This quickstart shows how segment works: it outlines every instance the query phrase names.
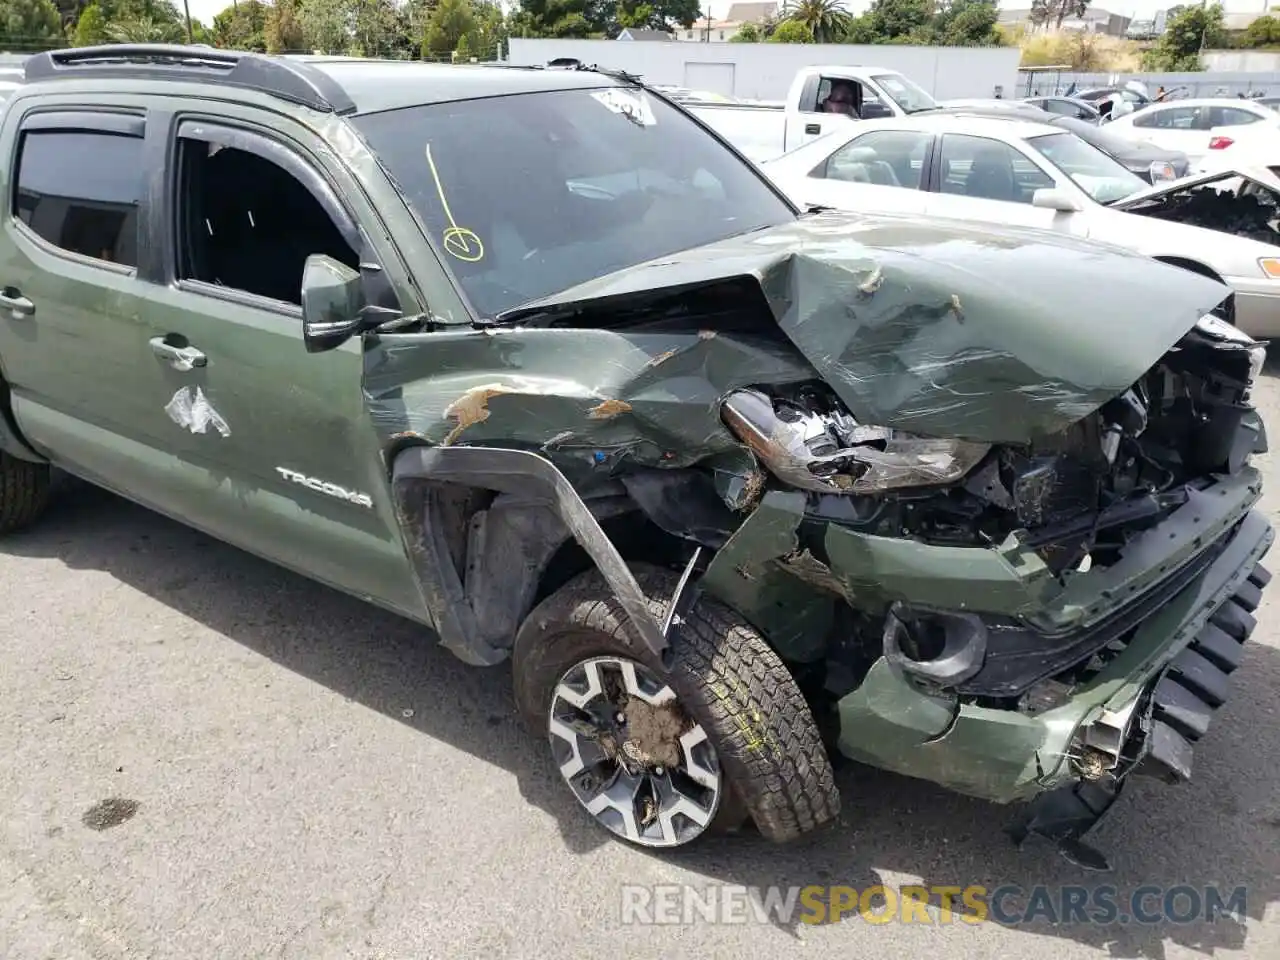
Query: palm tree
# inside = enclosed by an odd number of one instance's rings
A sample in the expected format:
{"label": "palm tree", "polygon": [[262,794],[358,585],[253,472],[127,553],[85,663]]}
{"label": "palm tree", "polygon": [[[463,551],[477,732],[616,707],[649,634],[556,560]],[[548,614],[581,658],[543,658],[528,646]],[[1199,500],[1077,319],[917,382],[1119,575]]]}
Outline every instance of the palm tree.
{"label": "palm tree", "polygon": [[785,6],[786,18],[802,23],[810,29],[816,43],[830,43],[839,42],[844,36],[852,19],[849,13],[844,9],[843,0],[789,0]]}

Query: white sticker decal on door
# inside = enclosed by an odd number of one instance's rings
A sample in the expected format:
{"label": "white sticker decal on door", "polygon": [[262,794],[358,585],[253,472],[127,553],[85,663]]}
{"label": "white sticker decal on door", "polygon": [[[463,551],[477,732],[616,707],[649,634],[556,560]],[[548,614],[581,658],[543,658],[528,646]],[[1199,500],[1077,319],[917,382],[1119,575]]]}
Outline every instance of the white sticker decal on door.
{"label": "white sticker decal on door", "polygon": [[211,424],[223,438],[229,437],[231,433],[229,426],[208,400],[200,387],[196,387],[193,394],[192,387],[184,387],[178,391],[164,408],[166,412],[175,423],[186,428],[193,434],[205,434]]}

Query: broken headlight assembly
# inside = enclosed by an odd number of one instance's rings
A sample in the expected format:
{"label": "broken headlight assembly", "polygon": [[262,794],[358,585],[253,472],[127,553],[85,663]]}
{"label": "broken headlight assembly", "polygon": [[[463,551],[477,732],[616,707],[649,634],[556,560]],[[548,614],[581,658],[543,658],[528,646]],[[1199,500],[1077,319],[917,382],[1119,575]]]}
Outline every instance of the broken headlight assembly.
{"label": "broken headlight assembly", "polygon": [[865,494],[912,487],[946,484],[959,480],[979,463],[990,449],[990,444],[925,437],[887,428],[860,424],[844,410],[838,399],[822,385],[804,385],[783,396],[752,389],[737,390],[726,398],[722,410],[723,420],[736,437],[748,446],[777,478],[799,489],[828,493]]}
{"label": "broken headlight assembly", "polygon": [[1250,387],[1255,383],[1265,364],[1266,358],[1266,345],[1249,336],[1230,323],[1213,314],[1206,314],[1196,323],[1196,329],[1210,338],[1219,342],[1230,341],[1247,346],[1249,350],[1249,370],[1248,383]]}

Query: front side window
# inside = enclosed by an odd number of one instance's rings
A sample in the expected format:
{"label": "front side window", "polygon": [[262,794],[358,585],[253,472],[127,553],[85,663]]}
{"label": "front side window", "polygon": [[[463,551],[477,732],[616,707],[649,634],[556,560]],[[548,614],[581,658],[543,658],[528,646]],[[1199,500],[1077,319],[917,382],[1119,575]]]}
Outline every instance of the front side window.
{"label": "front side window", "polygon": [[13,205],[15,216],[42,239],[62,250],[109,263],[137,267],[138,208],[146,186],[142,137],[113,133],[55,129],[26,131],[20,139]]}
{"label": "front side window", "polygon": [[1012,146],[999,140],[968,135],[946,134],[942,140],[941,156],[942,172],[941,192],[978,198],[1030,204],[1036,189],[1055,187],[1054,180]]}
{"label": "front side window", "polygon": [[209,140],[180,137],[177,209],[180,220],[177,278],[214,286],[293,306],[301,305],[302,279],[306,258],[313,254],[327,254],[356,270],[360,261],[318,199],[290,171],[257,153]]}
{"label": "front side window", "polygon": [[796,213],[751,166],[727,150],[675,107],[630,88],[618,86],[532,93],[417,106],[355,117],[352,122],[401,191],[477,312],[486,317],[640,263],[795,219]]}
{"label": "front side window", "polygon": [[1028,143],[1097,202],[1105,204],[1124,198],[1148,186],[1146,182],[1103,151],[1070,133],[1055,133],[1028,138]]}
{"label": "front side window", "polygon": [[932,134],[913,131],[875,131],[857,137],[832,154],[813,174],[817,178],[867,183],[914,189],[920,189],[923,177],[924,160]]}

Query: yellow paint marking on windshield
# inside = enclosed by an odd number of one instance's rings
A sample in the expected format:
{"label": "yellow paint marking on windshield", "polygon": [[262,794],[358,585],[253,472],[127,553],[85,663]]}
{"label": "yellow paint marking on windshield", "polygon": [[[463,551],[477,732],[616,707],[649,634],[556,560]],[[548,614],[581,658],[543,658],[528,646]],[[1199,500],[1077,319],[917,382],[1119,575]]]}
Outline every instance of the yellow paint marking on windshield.
{"label": "yellow paint marking on windshield", "polygon": [[458,226],[449,206],[444,189],[428,144],[425,149],[426,159],[435,184],[440,202],[450,226],[442,233],[442,241],[445,251],[457,259],[467,262],[477,262],[484,258],[484,246],[479,236],[472,230]]}

